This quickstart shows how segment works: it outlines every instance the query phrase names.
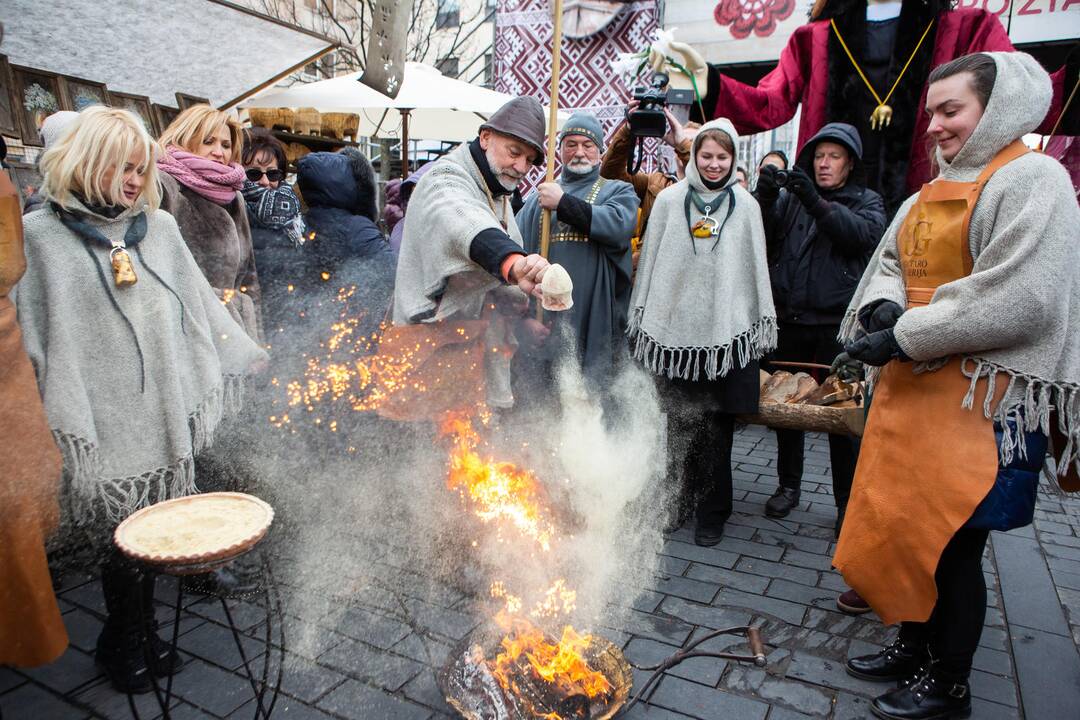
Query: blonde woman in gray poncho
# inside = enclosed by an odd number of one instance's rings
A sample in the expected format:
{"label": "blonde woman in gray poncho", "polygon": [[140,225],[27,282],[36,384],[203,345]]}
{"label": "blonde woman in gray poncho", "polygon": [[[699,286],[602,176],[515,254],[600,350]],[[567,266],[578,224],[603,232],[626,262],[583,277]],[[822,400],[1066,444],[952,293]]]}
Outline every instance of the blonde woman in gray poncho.
{"label": "blonde woman in gray poncho", "polygon": [[906,681],[873,701],[872,710],[877,717],[919,720],[968,716],[972,708],[968,681],[986,613],[986,588],[981,562],[989,530],[1003,531],[1031,524],[1041,469],[1049,449],[1064,487],[1074,489],[1080,456],[1080,245],[1077,241],[1080,214],[1068,174],[1056,160],[1027,150],[1020,139],[1039,125],[1051,103],[1051,79],[1033,58],[1021,52],[965,55],[932,71],[925,103],[941,175],[903,204],[857,289],[843,330],[850,356],[882,369],[877,378],[848,511],[833,563],[886,623],[901,623],[898,640],[877,654],[848,659],[847,672],[869,681]]}
{"label": "blonde woman in gray poncho", "polygon": [[42,157],[44,207],[25,216],[26,272],[16,289],[15,303],[26,349],[34,367],[49,425],[63,456],[64,469],[61,499],[68,545],[99,551],[104,557],[102,584],[108,616],[98,641],[96,657],[118,690],[144,693],[151,688],[148,672],[164,675],[177,667],[180,661],[155,634],[142,638],[139,605],[152,614],[153,580],[140,578],[111,551],[112,530],[128,513],[155,502],[196,492],[193,457],[209,444],[224,413],[237,407],[243,374],[267,361],[266,355],[231,317],[201,273],[178,230],[174,218],[158,208],[160,198],[155,161],[156,146],[137,117],[127,111],[97,106],[87,109]]}
{"label": "blonde woman in gray poncho", "polygon": [[631,298],[629,331],[634,357],[659,377],[669,421],[669,477],[681,477],[675,523],[681,525],[697,498],[695,542],[706,547],[719,543],[732,508],[731,450],[735,415],[757,412],[759,399],[759,359],[776,345],[777,327],[766,258],[766,247],[760,209],[755,199],[739,184],[735,173],[738,136],[730,122],[720,118],[704,125],[694,140],[685,178],[659,194],[652,209]]}

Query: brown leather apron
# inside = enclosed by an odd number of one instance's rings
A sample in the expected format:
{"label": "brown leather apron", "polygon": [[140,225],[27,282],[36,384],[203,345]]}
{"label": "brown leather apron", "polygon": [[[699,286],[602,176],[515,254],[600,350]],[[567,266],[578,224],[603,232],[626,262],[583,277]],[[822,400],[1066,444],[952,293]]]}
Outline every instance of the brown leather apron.
{"label": "brown leather apron", "polygon": [[[928,620],[938,597],[934,576],[943,549],[992,488],[998,469],[998,454],[992,421],[980,411],[962,409],[961,402],[971,382],[961,371],[962,358],[954,357],[940,370],[915,375],[913,362],[892,361],[884,367],[877,382],[865,430],[849,505],[833,563],[849,585],[865,598],[885,623]],[[909,308],[928,305],[938,287],[971,274],[973,262],[968,240],[971,215],[980,192],[994,171],[1028,151],[1018,140],[998,153],[973,184],[940,180],[924,186],[901,227],[896,240]],[[986,392],[985,379],[979,381],[979,392]]]}

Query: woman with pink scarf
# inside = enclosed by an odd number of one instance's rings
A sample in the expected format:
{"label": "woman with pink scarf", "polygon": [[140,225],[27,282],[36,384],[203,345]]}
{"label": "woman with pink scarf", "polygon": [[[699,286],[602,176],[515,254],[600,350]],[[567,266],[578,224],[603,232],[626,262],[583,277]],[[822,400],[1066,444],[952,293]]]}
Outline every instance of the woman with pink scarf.
{"label": "woman with pink scarf", "polygon": [[243,139],[240,123],[228,114],[206,105],[195,105],[185,110],[172,122],[158,140],[166,151],[158,162],[162,183],[162,208],[174,216],[184,239],[206,278],[234,318],[254,340],[263,341],[259,309],[260,296],[249,224],[244,199],[240,192],[245,176],[244,168],[237,161],[241,155]]}

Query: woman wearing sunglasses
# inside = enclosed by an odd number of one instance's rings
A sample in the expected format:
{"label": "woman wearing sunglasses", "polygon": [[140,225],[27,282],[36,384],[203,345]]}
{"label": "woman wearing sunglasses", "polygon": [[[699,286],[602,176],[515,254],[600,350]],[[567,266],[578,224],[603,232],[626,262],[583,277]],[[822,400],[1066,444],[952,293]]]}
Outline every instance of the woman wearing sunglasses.
{"label": "woman wearing sunglasses", "polygon": [[186,243],[206,278],[233,317],[254,340],[262,342],[261,320],[259,315],[260,293],[247,211],[241,191],[245,177],[245,170],[237,161],[242,156],[243,138],[240,123],[228,114],[204,104],[187,108],[166,129],[158,140],[166,151],[158,161],[162,185],[162,208],[174,216]]}
{"label": "woman wearing sunglasses", "polygon": [[293,190],[284,180],[287,161],[284,147],[266,128],[245,128],[242,158],[246,176],[242,190],[246,205],[261,293],[261,313],[267,342],[273,345],[299,312],[299,308],[290,307],[290,300],[297,296],[288,289],[298,285],[302,275],[303,247],[306,236],[300,202]]}

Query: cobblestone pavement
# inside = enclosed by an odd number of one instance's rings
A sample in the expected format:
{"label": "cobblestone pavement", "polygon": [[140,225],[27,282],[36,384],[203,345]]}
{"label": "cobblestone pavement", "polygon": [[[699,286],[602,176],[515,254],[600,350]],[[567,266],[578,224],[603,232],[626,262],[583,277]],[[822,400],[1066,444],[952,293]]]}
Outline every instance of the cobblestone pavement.
{"label": "cobblestone pavement", "polygon": [[[626,593],[633,608],[621,626],[604,630],[635,666],[653,664],[710,629],[751,622],[761,623],[771,652],[765,670],[700,657],[683,663],[662,679],[649,707],[636,707],[628,717],[661,720],[706,719],[787,720],[809,717],[842,720],[869,717],[868,700],[882,689],[844,673],[844,658],[872,650],[892,634],[872,615],[854,618],[837,612],[834,598],[845,586],[830,566],[834,516],[826,443],[820,435],[808,438],[801,508],[782,521],[764,518],[761,508],[776,484],[774,436],[760,427],[742,429],[735,439],[735,511],[720,546],[697,548],[687,528],[666,538],[660,574],[648,587]],[[272,717],[288,720],[445,717],[449,713],[433,678],[453,645],[478,624],[471,597],[446,584],[409,577],[391,550],[371,561],[371,572],[402,592],[370,591],[350,594],[348,607],[327,594],[299,593],[285,585],[287,651],[282,692]],[[975,718],[979,720],[1077,718],[1080,691],[1080,502],[1044,489],[1033,528],[993,536],[984,565],[991,603],[972,679]],[[65,576],[60,599],[72,646],[56,664],[26,672],[0,668],[0,709],[5,720],[36,720],[132,717],[126,697],[113,691],[94,665],[92,654],[104,611],[99,585],[89,576]],[[174,719],[254,717],[251,685],[237,671],[243,665],[219,602],[199,599],[187,605],[180,624],[180,648],[191,660],[176,678]],[[257,603],[229,601],[248,654],[260,651],[266,613]],[[162,715],[151,694],[135,703],[144,719]],[[172,612],[163,605],[158,614],[169,632]],[[172,585],[161,583],[159,599],[173,599]],[[274,564],[289,564],[289,552],[284,548]],[[712,647],[726,647],[737,641],[722,639]],[[646,675],[635,670],[637,684]]]}

